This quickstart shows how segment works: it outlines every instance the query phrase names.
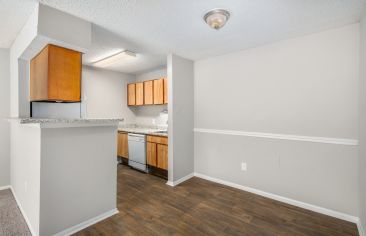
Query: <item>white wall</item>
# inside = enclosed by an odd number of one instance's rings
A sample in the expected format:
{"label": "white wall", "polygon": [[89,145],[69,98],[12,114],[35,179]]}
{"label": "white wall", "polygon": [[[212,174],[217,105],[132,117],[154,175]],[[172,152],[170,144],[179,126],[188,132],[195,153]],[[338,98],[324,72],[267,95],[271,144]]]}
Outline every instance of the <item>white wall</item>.
{"label": "white wall", "polygon": [[[48,128],[41,128],[41,157],[40,184],[41,188],[40,193],[40,207],[39,211],[40,219],[40,235],[53,235],[71,227],[116,209],[117,183],[117,174],[116,155],[117,149],[116,126],[101,126],[99,127]],[[65,234],[60,233],[60,235],[69,235]]]}
{"label": "white wall", "polygon": [[33,235],[39,235],[39,230],[40,218],[39,214],[40,204],[40,183],[41,161],[41,131],[38,127],[30,125],[20,125],[17,120],[11,121],[11,148],[12,152],[11,159],[11,186],[20,208],[24,212],[22,212]]}
{"label": "white wall", "polygon": [[10,77],[9,50],[5,49],[0,49],[0,187],[3,186],[10,185],[10,127],[9,122],[6,121],[6,118],[10,117]]}
{"label": "white wall", "polygon": [[97,69],[87,66],[83,66],[82,75],[82,92],[83,108],[87,118],[124,118],[126,123],[134,123],[135,119],[135,115],[127,105],[127,84],[135,82],[135,76],[127,74],[105,70]]}
{"label": "white wall", "polygon": [[360,217],[361,223],[364,233],[366,229],[366,13],[365,13],[360,24],[360,87],[360,102],[359,107],[360,111],[359,122],[360,120],[359,142],[360,140],[359,149],[359,177],[360,197],[359,195],[360,203]]}
{"label": "white wall", "polygon": [[[353,145],[329,144],[314,142],[294,141],[224,134],[214,134],[214,130],[227,130],[335,138],[358,139],[358,82],[359,24],[354,24],[340,28],[278,42],[260,47],[195,62],[195,128],[208,128],[208,133],[195,132],[195,172],[311,204],[354,216],[358,216],[358,195],[357,172],[358,167],[357,146]],[[240,170],[241,162],[246,162],[248,166],[246,173]]]}
{"label": "white wall", "polygon": [[[151,106],[143,106],[131,107],[131,110],[134,112],[135,116],[135,122],[138,124],[152,125],[156,124],[157,125],[166,125],[167,121],[166,116],[162,116],[161,113],[162,111],[167,109],[167,105],[153,105]],[[167,77],[167,70],[164,66],[163,68],[160,68],[154,69],[150,71],[139,74],[136,75],[136,82],[142,82],[144,81],[158,79],[162,77]]]}
{"label": "white wall", "polygon": [[168,179],[171,184],[189,175],[193,174],[194,170],[194,136],[193,132],[194,122],[194,117],[193,113],[194,109],[194,89],[193,84],[194,76],[193,62],[175,55],[168,55],[168,87],[170,91],[168,95],[169,123],[168,129],[169,139],[168,149],[169,163],[168,161],[169,168]]}

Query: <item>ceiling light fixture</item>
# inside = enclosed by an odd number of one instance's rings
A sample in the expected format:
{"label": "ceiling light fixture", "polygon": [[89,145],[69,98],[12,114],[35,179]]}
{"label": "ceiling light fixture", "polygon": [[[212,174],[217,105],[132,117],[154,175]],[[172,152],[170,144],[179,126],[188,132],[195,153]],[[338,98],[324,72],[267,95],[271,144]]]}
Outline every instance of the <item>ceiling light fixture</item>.
{"label": "ceiling light fixture", "polygon": [[99,67],[107,67],[116,63],[122,60],[126,61],[130,61],[134,59],[136,59],[137,56],[136,53],[126,50],[119,52],[97,61],[93,63],[94,66]]}
{"label": "ceiling light fixture", "polygon": [[204,21],[212,28],[218,30],[224,26],[228,20],[230,16],[230,14],[227,10],[221,9],[213,9],[205,14],[204,17]]}

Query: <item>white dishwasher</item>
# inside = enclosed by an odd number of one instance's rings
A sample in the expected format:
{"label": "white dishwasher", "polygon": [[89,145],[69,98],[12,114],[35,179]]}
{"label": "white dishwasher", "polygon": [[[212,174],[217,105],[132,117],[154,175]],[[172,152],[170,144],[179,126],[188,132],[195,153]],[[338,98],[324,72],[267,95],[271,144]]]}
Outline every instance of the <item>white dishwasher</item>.
{"label": "white dishwasher", "polygon": [[147,173],[146,156],[146,135],[130,133],[128,135],[128,149],[129,155],[128,162],[129,166]]}

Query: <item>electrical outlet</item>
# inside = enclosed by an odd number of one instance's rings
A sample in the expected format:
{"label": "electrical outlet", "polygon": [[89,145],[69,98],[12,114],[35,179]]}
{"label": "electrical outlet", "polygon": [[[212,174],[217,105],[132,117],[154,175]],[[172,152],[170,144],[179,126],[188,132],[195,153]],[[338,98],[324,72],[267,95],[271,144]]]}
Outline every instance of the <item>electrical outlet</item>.
{"label": "electrical outlet", "polygon": [[247,171],[247,163],[243,162],[241,164],[241,171]]}
{"label": "electrical outlet", "polygon": [[26,194],[27,192],[28,184],[26,180],[24,183],[24,190]]}

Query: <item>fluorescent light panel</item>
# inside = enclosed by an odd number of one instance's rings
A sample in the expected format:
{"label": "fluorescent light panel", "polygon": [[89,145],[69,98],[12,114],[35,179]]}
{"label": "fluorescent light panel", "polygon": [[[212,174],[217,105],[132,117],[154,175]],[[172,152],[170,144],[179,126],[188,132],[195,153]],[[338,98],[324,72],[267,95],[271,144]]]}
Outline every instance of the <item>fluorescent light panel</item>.
{"label": "fluorescent light panel", "polygon": [[125,50],[112,55],[93,63],[94,66],[99,67],[107,67],[112,65],[120,61],[120,60],[129,61],[136,59],[136,53],[126,50]]}

